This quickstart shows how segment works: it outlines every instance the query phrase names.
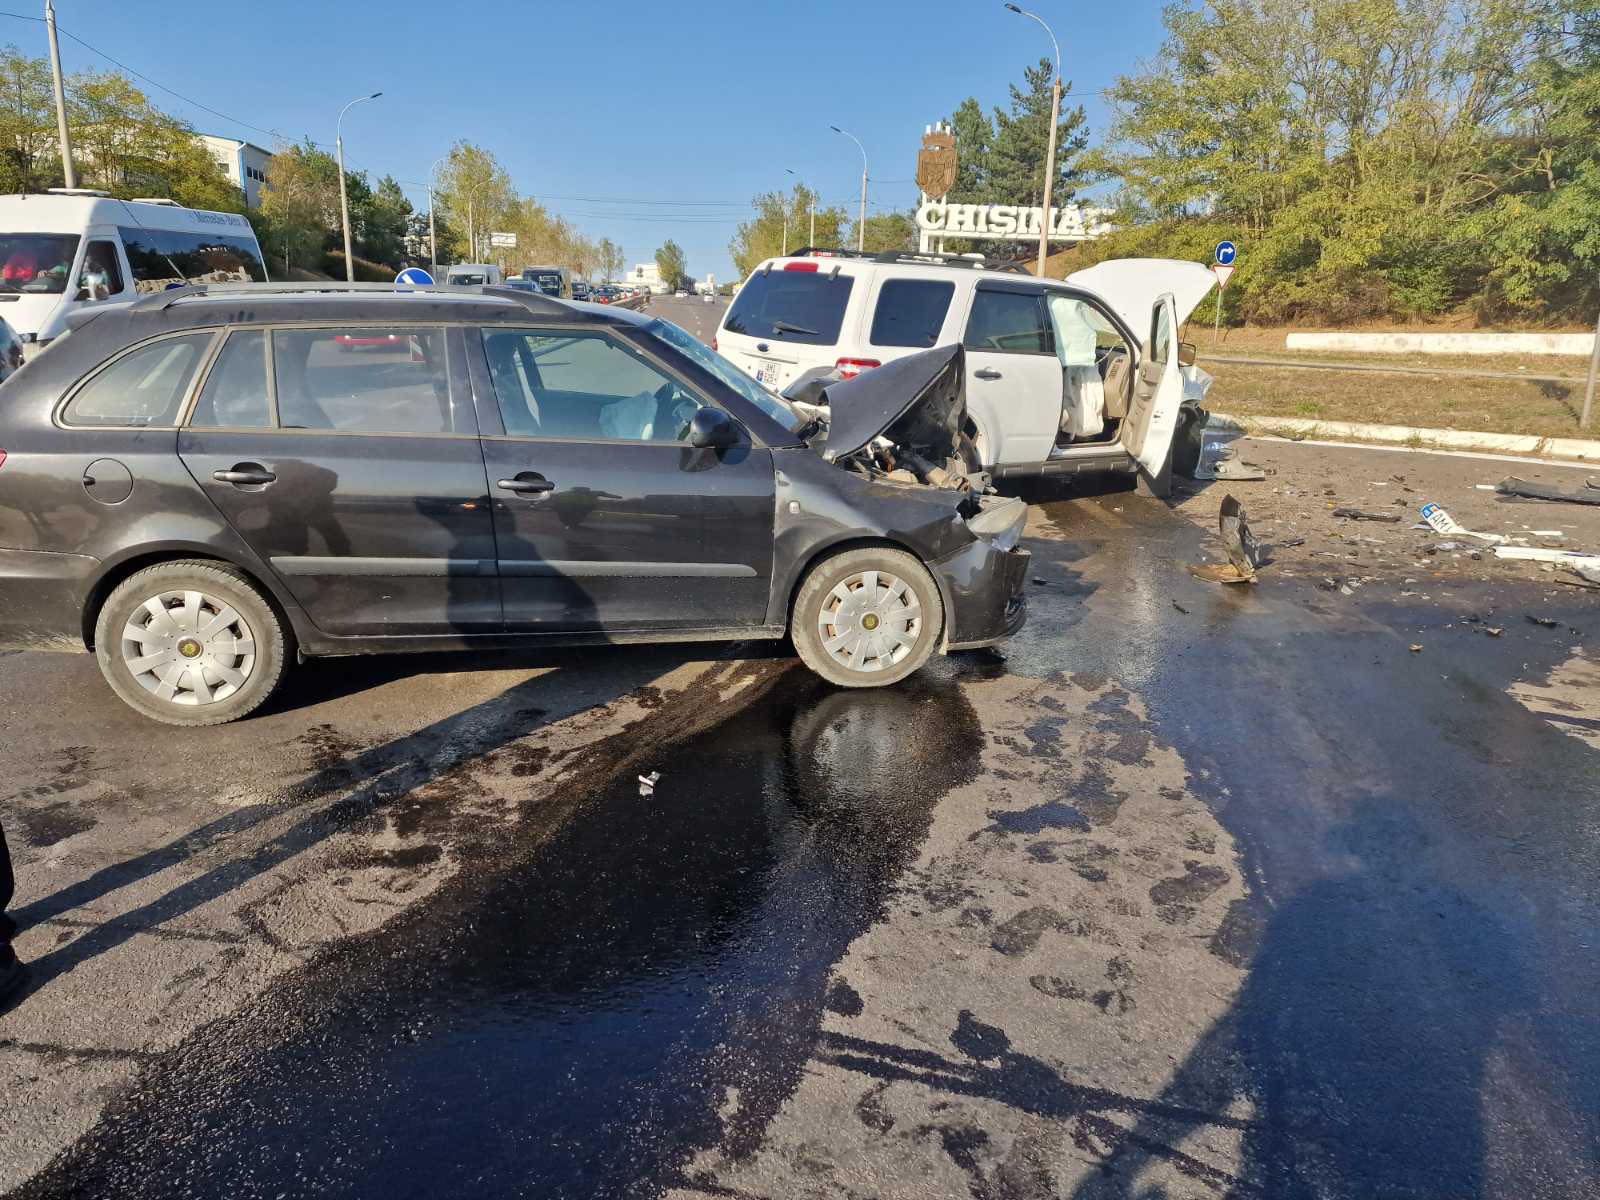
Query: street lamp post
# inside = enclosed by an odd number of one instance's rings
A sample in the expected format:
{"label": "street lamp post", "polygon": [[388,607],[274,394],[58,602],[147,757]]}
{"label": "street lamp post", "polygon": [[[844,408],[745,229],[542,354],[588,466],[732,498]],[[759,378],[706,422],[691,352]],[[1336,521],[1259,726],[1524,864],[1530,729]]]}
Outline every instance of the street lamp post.
{"label": "street lamp post", "polygon": [[1012,3],[1006,3],[1003,7],[1012,12],[1029,18],[1040,24],[1050,37],[1055,54],[1055,70],[1042,201],[1042,219],[1036,272],[1042,278],[1045,273],[1051,217],[1051,207],[1055,170],[1055,157],[1062,88],[1061,58],[1058,42],[1051,28],[1041,17]]}
{"label": "street lamp post", "polygon": [[863,162],[863,166],[858,227],[858,251],[864,250],[864,245],[868,184],[868,166],[866,152],[860,140],[852,134],[836,126],[829,126],[833,131],[848,137],[856,143],[861,152]]}
{"label": "street lamp post", "polygon": [[434,162],[429,172],[428,189],[428,209],[431,273],[436,276],[438,268],[436,233],[434,206],[435,191],[434,184],[439,165],[448,160],[448,156],[443,156]]}
{"label": "street lamp post", "polygon": [[356,104],[378,98],[382,93],[376,92],[369,95],[356,98],[345,105],[339,114],[336,124],[336,150],[339,179],[344,251],[347,276],[347,282],[354,282],[352,242],[348,207],[342,139],[342,119],[346,112]]}
{"label": "street lamp post", "polygon": [[[782,202],[782,209],[784,217],[784,224],[782,236],[782,248],[781,252],[782,256],[787,256],[787,224],[789,217],[789,208],[786,194]],[[785,168],[786,174],[798,177],[796,172],[793,169]]]}

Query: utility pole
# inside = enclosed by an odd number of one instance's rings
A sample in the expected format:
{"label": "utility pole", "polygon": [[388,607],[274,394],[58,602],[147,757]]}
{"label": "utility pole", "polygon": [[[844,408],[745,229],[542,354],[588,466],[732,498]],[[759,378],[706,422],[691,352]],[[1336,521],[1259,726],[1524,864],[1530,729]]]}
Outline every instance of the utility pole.
{"label": "utility pole", "polygon": [[378,98],[382,93],[376,92],[348,102],[341,111],[336,122],[336,148],[340,193],[344,253],[347,276],[347,282],[354,282],[352,240],[348,207],[342,137],[342,119],[349,108],[359,103]]}
{"label": "utility pole", "polygon": [[435,193],[434,183],[438,166],[446,160],[448,156],[443,156],[435,161],[430,169],[428,184],[428,214],[429,228],[431,273],[437,276],[438,262],[435,217],[434,211]]}
{"label": "utility pole", "polygon": [[1051,28],[1041,17],[1012,3],[1007,3],[1003,6],[1011,12],[1030,18],[1042,26],[1050,37],[1055,55],[1055,73],[1052,91],[1052,104],[1048,138],[1048,146],[1042,194],[1042,217],[1036,273],[1041,277],[1045,275],[1051,219],[1051,206],[1055,176],[1055,158],[1060,106],[1063,92],[1059,45]]}
{"label": "utility pole", "polygon": [[66,105],[55,14],[52,0],[45,0],[45,20],[47,27],[60,150],[65,186],[70,189],[77,189],[78,183],[73,157],[67,118]]}

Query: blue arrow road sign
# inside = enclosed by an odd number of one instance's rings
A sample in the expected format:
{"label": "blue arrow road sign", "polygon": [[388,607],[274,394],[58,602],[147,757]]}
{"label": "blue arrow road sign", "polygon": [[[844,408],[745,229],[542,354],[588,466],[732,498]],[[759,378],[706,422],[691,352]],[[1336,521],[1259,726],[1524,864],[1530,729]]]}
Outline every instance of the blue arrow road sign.
{"label": "blue arrow road sign", "polygon": [[395,283],[400,284],[405,284],[421,286],[434,284],[434,280],[429,272],[421,268],[411,267],[403,270],[396,276]]}
{"label": "blue arrow road sign", "polygon": [[1231,241],[1224,240],[1218,243],[1215,249],[1215,261],[1220,265],[1232,265],[1236,257],[1237,251],[1235,244]]}

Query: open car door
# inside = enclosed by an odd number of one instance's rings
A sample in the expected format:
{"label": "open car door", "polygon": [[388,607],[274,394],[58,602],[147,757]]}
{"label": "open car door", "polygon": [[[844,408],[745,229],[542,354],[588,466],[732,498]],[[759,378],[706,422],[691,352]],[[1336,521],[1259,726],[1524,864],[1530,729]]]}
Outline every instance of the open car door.
{"label": "open car door", "polygon": [[1156,495],[1165,495],[1170,489],[1169,455],[1184,391],[1178,356],[1178,323],[1175,297],[1170,292],[1157,299],[1150,311],[1147,338],[1142,348],[1129,411],[1119,439]]}

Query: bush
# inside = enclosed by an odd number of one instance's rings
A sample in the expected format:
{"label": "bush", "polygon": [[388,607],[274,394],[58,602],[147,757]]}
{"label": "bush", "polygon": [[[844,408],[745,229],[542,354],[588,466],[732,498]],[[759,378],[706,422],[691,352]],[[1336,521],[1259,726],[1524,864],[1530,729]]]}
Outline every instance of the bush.
{"label": "bush", "polygon": [[[393,282],[397,273],[396,268],[354,256],[354,273],[356,282],[376,282],[389,283]],[[322,262],[322,269],[327,276],[337,281],[345,278],[345,261],[342,251],[334,250],[325,253]]]}

